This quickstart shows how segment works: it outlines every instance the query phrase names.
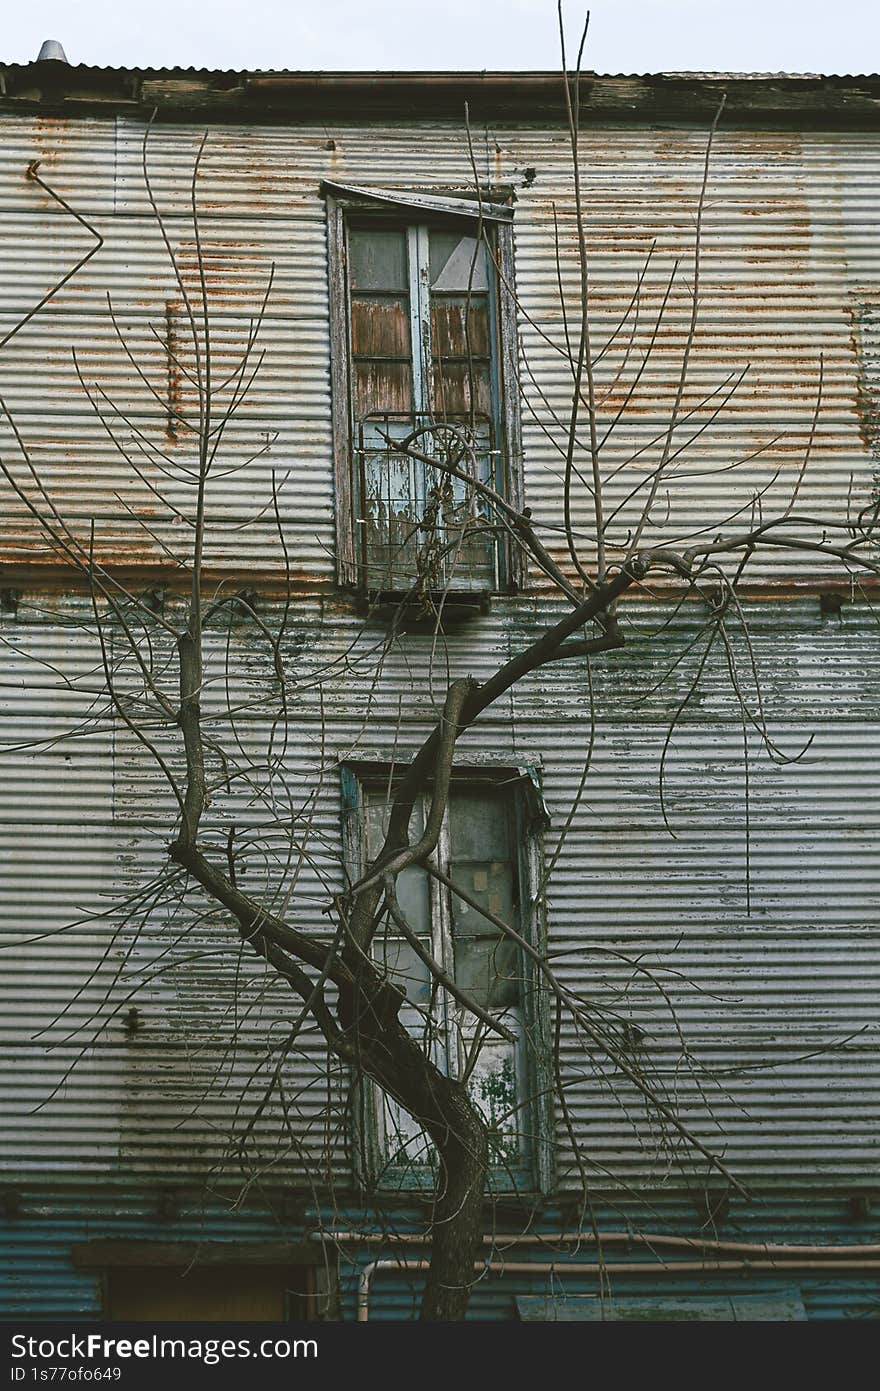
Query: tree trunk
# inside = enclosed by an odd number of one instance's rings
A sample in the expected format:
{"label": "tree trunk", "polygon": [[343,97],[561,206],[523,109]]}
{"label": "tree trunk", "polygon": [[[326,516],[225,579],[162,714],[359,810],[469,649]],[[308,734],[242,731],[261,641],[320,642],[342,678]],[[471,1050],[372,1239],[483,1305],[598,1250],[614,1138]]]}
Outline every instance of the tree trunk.
{"label": "tree trunk", "polygon": [[340,1019],[348,1038],[355,1041],[361,1067],[382,1089],[395,1098],[426,1131],[437,1151],[439,1167],[432,1224],[431,1256],[419,1317],[431,1321],[461,1321],[466,1315],[482,1233],[482,1205],[488,1166],[488,1127],[469,1096],[465,1085],[443,1074],[405,1029],[398,1017],[403,992],[378,975],[371,963],[361,960],[357,989],[340,988]]}
{"label": "tree trunk", "polygon": [[423,1294],[420,1317],[424,1321],[459,1321],[464,1320],[474,1279],[474,1266],[481,1247],[482,1229],[482,1204],[488,1165],[488,1129],[460,1083],[449,1083],[448,1093],[436,1099],[449,1120],[444,1132],[432,1132],[440,1163],[432,1230],[431,1258]]}

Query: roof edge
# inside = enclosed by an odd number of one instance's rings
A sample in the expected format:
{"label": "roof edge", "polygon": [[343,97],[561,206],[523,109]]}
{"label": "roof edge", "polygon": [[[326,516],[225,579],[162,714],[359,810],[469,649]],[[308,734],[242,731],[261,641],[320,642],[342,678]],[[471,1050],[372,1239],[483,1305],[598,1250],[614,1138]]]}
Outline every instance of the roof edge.
{"label": "roof edge", "polygon": [[[31,110],[69,115],[117,112],[166,114],[185,119],[254,121],[357,120],[440,118],[460,119],[467,101],[472,119],[526,122],[565,119],[564,86],[560,72],[378,72],[218,71],[172,68],[110,68],[36,61],[28,64],[0,65],[0,111]],[[790,125],[880,127],[880,75],[834,76],[804,74],[667,73],[630,75],[584,72],[579,79],[583,122],[667,120],[701,125],[714,115],[724,93],[726,126],[767,122]]]}

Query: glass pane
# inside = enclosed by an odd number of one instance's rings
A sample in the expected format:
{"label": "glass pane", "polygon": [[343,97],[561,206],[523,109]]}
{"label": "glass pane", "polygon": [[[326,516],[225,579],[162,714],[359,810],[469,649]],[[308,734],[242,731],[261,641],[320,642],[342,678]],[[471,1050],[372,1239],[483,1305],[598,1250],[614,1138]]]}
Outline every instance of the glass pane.
{"label": "glass pane", "polygon": [[[510,861],[451,862],[450,877],[473,899],[507,925],[516,928],[512,868]],[[455,936],[497,935],[498,929],[475,908],[453,894],[452,911]]]}
{"label": "glass pane", "polygon": [[495,860],[508,859],[510,855],[510,835],[508,809],[510,791],[490,787],[467,789],[456,787],[450,801],[449,812],[452,861]]}
{"label": "glass pane", "polygon": [[459,231],[434,229],[430,232],[429,257],[430,289],[454,292],[466,292],[470,284],[471,291],[487,291],[488,287],[487,255],[485,245],[472,236],[462,236]]}
{"label": "glass pane", "polygon": [[390,805],[385,793],[377,790],[365,793],[364,800],[367,857],[371,860],[378,854],[384,842]]}
{"label": "glass pane", "polygon": [[471,384],[473,383],[473,408],[478,416],[491,417],[491,391],[488,363],[476,359],[470,366],[467,362],[456,361],[452,362],[435,357],[433,361],[433,376],[434,410],[441,415],[454,416],[467,415],[471,409]]}
{"label": "glass pane", "polygon": [[[383,1095],[381,1102],[382,1115],[380,1123],[383,1136],[384,1164],[393,1170],[398,1166],[412,1169],[414,1174],[419,1174],[425,1166],[435,1166],[436,1155],[430,1140],[413,1119],[394,1100]],[[395,1185],[400,1182],[399,1176],[394,1176]],[[379,1174],[380,1184],[384,1175],[384,1171]]]}
{"label": "glass pane", "polygon": [[354,355],[376,357],[399,357],[408,358],[410,353],[410,328],[408,302],[405,298],[374,297],[367,299],[353,299],[351,308],[352,316],[352,346]]}
{"label": "glass pane", "polygon": [[[526,1157],[528,1142],[525,1132],[526,1116],[521,1104],[523,1100],[522,1087],[518,1072],[515,1046],[501,1041],[487,1039],[482,1048],[479,1059],[468,1084],[468,1092],[488,1123],[490,1162],[497,1167],[516,1166]],[[513,1021],[509,1010],[504,1021],[510,1025]]]}
{"label": "glass pane", "polygon": [[428,875],[423,869],[414,866],[397,875],[397,894],[399,907],[409,927],[417,933],[430,934],[429,882]]}
{"label": "glass pane", "polygon": [[[366,827],[366,850],[370,859],[374,858],[382,848],[386,837],[391,809],[393,804],[393,791],[389,791],[386,785],[374,784],[364,792],[364,804]],[[423,828],[423,818],[421,806],[417,803],[412,813],[410,824],[410,833],[419,836]]]}
{"label": "glass pane", "polygon": [[[380,934],[375,941],[375,958],[382,964],[398,986],[405,991],[407,999],[413,1005],[426,1006],[430,1004],[431,990],[430,971],[408,942],[402,939]],[[430,941],[424,938],[426,951],[430,952]]]}
{"label": "glass pane", "polygon": [[493,937],[454,938],[455,981],[478,1004],[487,1009],[501,1010],[519,1003],[522,997],[521,967],[520,952],[515,942],[497,935]]}
{"label": "glass pane", "polygon": [[[416,865],[401,872],[397,880],[398,903],[410,928],[418,934],[430,936],[430,911],[429,882],[427,872]],[[367,855],[372,860],[379,852],[384,842],[390,806],[384,792],[367,792],[365,800]],[[422,828],[422,817],[421,808],[417,806],[414,811],[410,825],[410,833],[418,837]],[[393,931],[389,924],[387,931]]]}
{"label": "glass pane", "polygon": [[469,352],[467,331],[470,327],[470,356],[487,356],[489,352],[488,325],[488,299],[485,295],[472,297],[469,304],[466,295],[432,296],[431,307],[432,335],[432,350],[437,357],[459,356],[467,358]]}
{"label": "glass pane", "polygon": [[403,229],[355,228],[349,232],[349,271],[352,290],[365,290],[406,291],[408,283],[405,233]]}
{"label": "glass pane", "polygon": [[412,371],[410,362],[376,359],[358,359],[355,363],[355,412],[357,420],[374,412],[408,413],[412,411]]}

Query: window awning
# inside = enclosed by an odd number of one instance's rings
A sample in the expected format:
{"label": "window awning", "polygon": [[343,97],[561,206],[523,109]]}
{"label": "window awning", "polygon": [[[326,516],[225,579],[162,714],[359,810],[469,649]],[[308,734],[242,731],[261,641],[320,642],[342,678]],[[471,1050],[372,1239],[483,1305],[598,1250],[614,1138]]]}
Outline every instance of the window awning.
{"label": "window awning", "polygon": [[488,201],[479,202],[475,197],[455,197],[423,192],[344,184],[324,180],[321,185],[322,193],[341,198],[355,199],[412,211],[457,216],[476,220],[481,216],[486,221],[509,222],[513,221],[513,208]]}

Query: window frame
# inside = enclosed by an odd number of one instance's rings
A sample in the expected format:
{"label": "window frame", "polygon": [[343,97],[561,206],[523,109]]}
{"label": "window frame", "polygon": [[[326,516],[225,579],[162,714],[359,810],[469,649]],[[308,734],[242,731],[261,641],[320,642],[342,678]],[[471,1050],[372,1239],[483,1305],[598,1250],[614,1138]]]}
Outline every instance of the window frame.
{"label": "window frame", "polygon": [[[555,1155],[552,1096],[553,1072],[551,1049],[551,998],[538,966],[529,955],[523,955],[523,1129],[529,1138],[529,1154],[511,1171],[500,1165],[490,1170],[490,1190],[499,1195],[536,1197],[553,1191]],[[455,765],[450,789],[489,787],[510,789],[512,818],[519,832],[513,843],[520,905],[520,932],[540,952],[546,943],[545,905],[542,891],[543,833],[549,823],[537,764],[510,766],[485,759]],[[433,1186],[433,1173],[429,1164],[391,1164],[383,1150],[380,1089],[367,1078],[356,1087],[353,1110],[355,1175],[361,1186],[386,1191],[422,1191]],[[344,864],[348,881],[353,883],[362,872],[367,860],[366,792],[388,788],[396,770],[389,759],[362,758],[340,764]],[[430,881],[432,927],[437,910],[438,882]],[[441,1046],[452,1047],[450,1030]]]}
{"label": "window frame", "polygon": [[[351,295],[348,272],[347,235],[349,222],[374,217],[380,222],[395,222],[403,228],[460,218],[471,225],[478,221],[480,205],[472,191],[456,189],[406,190],[364,189],[323,182],[321,189],[326,203],[330,337],[330,360],[337,569],[337,583],[341,588],[358,591],[364,587],[358,553],[353,476],[354,425],[351,403]],[[498,202],[484,202],[484,214],[494,228],[495,254],[489,254],[496,333],[497,409],[502,495],[519,512],[523,506],[523,465],[520,409],[518,331],[514,270],[514,247],[512,209]],[[525,587],[526,569],[521,549],[502,538],[502,578],[500,592],[518,592]],[[489,190],[495,198],[511,198],[510,190]]]}

